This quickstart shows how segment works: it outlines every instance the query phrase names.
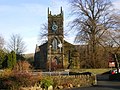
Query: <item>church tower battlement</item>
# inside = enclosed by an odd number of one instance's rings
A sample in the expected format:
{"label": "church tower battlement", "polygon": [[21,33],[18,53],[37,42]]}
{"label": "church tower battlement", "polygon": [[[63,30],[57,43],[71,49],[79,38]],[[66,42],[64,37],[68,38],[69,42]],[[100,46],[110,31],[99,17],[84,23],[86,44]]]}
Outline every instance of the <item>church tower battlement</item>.
{"label": "church tower battlement", "polygon": [[51,10],[50,12],[48,7],[48,35],[53,34],[62,35],[63,37],[63,20],[64,22],[63,17],[63,13],[62,8],[61,6],[61,10],[60,14],[54,15],[52,15]]}

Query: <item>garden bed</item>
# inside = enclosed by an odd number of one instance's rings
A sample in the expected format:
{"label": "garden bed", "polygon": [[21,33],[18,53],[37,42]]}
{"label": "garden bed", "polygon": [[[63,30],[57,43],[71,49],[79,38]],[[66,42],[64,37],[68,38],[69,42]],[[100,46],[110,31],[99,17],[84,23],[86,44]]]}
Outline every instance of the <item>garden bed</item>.
{"label": "garden bed", "polygon": [[50,88],[50,89],[47,90],[53,90],[51,89],[55,90],[59,89],[61,90],[69,88],[79,87],[83,87],[90,86],[96,84],[95,79],[96,81],[96,79],[95,75],[91,74],[89,74],[83,73],[85,74],[78,73],[74,75],[74,73],[70,73],[70,75],[65,75],[49,76],[44,76],[40,73],[37,75],[33,75],[32,73],[28,72],[13,72],[9,74],[8,73],[5,75],[1,75],[0,80],[0,89],[15,90],[28,90],[26,89],[32,90],[33,88],[38,90]]}

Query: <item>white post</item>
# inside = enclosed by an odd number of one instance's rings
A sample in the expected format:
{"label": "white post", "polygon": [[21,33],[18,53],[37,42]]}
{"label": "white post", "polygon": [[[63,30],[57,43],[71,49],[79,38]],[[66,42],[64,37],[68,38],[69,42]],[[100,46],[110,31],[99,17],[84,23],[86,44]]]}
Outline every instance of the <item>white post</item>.
{"label": "white post", "polygon": [[52,45],[49,46],[50,50],[50,56],[49,67],[49,72],[51,72],[51,51]]}

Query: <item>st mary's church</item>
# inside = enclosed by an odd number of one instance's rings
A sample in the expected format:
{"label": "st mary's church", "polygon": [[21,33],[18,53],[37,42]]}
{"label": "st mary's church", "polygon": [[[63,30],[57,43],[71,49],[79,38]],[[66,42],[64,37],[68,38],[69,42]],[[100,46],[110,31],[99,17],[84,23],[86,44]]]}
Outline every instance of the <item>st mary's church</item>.
{"label": "st mary's church", "polygon": [[[79,67],[78,63],[78,59],[76,58],[78,58],[77,51],[75,48],[76,46],[64,40],[64,29],[63,31],[64,27],[63,25],[64,21],[64,16],[63,11],[61,6],[60,11],[60,13],[56,15],[52,15],[51,11],[50,11],[48,7],[48,34],[47,38],[48,36],[48,41],[45,43],[39,46],[36,45],[36,47],[34,57],[34,66],[36,69],[51,70],[63,69],[73,67]],[[73,63],[75,64],[72,64]],[[72,66],[73,65],[75,66]]]}

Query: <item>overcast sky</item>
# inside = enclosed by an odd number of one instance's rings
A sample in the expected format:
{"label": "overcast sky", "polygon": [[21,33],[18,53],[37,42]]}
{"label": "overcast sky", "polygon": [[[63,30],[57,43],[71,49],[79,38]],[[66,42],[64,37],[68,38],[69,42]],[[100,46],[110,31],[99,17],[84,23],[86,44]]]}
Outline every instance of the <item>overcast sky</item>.
{"label": "overcast sky", "polygon": [[[52,12],[52,14],[58,14],[60,13],[60,9],[61,5],[63,7],[64,15],[64,26],[66,27],[67,24],[66,24],[69,20],[69,15],[67,14],[71,13],[69,11],[70,8],[68,2],[65,0],[0,0],[0,36],[1,34],[3,38],[4,36],[5,41],[8,42],[12,34],[20,34],[23,39],[23,41],[25,41],[27,47],[27,51],[24,53],[34,53],[36,44],[40,45],[39,44],[38,41],[38,36],[39,34],[43,23],[47,23],[47,12],[48,6]],[[120,7],[120,0],[112,0],[115,6],[115,8],[119,9]],[[74,40],[70,37],[69,37],[65,39],[70,41],[68,42],[72,42]],[[66,29],[65,27],[64,29]]]}

